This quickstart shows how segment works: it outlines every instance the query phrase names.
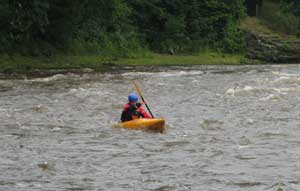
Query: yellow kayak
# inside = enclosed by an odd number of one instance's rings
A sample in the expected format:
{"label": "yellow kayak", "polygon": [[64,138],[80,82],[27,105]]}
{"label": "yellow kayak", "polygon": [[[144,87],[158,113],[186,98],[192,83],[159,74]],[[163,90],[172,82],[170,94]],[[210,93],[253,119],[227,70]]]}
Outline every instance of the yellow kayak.
{"label": "yellow kayak", "polygon": [[139,119],[135,119],[130,121],[119,123],[118,122],[118,126],[124,128],[138,130],[146,130],[163,133],[165,130],[165,121],[163,118],[153,119],[149,119],[141,118]]}

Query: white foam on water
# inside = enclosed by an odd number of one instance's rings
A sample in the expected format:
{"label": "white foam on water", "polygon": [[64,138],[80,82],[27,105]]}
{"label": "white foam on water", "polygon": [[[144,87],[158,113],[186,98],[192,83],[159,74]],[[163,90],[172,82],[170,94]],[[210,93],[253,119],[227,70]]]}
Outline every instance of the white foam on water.
{"label": "white foam on water", "polygon": [[274,82],[278,82],[285,81],[291,79],[291,77],[285,76],[280,76],[279,78],[274,81]]}
{"label": "white foam on water", "polygon": [[295,87],[285,88],[273,88],[274,90],[281,94],[285,95],[291,93],[298,93],[299,92],[300,94],[300,85],[299,87]]}
{"label": "white foam on water", "polygon": [[24,81],[35,82],[49,82],[53,81],[62,80],[67,78],[67,76],[62,74],[56,74],[56,75],[48,77],[42,78],[38,78],[27,80],[27,79]]}
{"label": "white foam on water", "polygon": [[238,145],[238,149],[242,149],[251,148],[254,146],[248,145]]}
{"label": "white foam on water", "polygon": [[280,98],[280,96],[275,94],[286,95],[292,93],[300,93],[300,86],[292,87],[257,87],[249,86],[245,86],[242,88],[240,87],[230,88],[226,90],[225,95],[234,96],[240,95],[240,96],[252,94],[264,94],[268,93],[269,95],[263,98],[261,98],[262,101],[271,100],[279,100]]}
{"label": "white foam on water", "polygon": [[190,76],[199,75],[203,74],[203,71],[194,70],[192,71],[184,71],[168,72],[162,72],[158,73],[159,76],[164,77],[169,77],[184,76]]}
{"label": "white foam on water", "polygon": [[279,101],[281,99],[280,96],[272,94],[271,94],[267,96],[259,99],[261,101],[269,101],[270,100],[275,101]]}
{"label": "white foam on water", "polygon": [[251,86],[246,86],[242,88],[237,87],[235,88],[229,88],[225,93],[225,95],[236,96],[236,94],[242,93],[245,92],[247,92],[245,93],[250,92],[256,90],[260,90],[257,88],[255,88]]}
{"label": "white foam on water", "polygon": [[123,76],[128,77],[135,76],[147,76],[155,74],[152,72],[127,72],[120,75]]}
{"label": "white foam on water", "polygon": [[293,74],[281,72],[276,71],[272,71],[272,74],[276,76],[291,77],[297,77],[298,75],[298,78],[300,74]]}
{"label": "white foam on water", "polygon": [[129,72],[121,74],[122,76],[127,77],[144,76],[151,76],[151,75],[163,77],[171,77],[184,76],[188,76],[199,75],[203,74],[203,71],[195,70],[191,70],[193,71],[175,71],[157,72]]}
{"label": "white foam on water", "polygon": [[60,131],[62,129],[59,127],[54,127],[51,131],[55,132],[56,131]]}
{"label": "white foam on water", "polygon": [[254,122],[255,121],[251,118],[249,118],[246,120],[248,124],[253,124]]}
{"label": "white foam on water", "polygon": [[235,92],[236,92],[234,88],[229,88],[225,93],[225,95],[235,96]]}
{"label": "white foam on water", "polygon": [[251,86],[246,86],[241,90],[247,91],[251,91],[255,89]]}
{"label": "white foam on water", "polygon": [[25,82],[49,82],[62,80],[71,79],[75,79],[79,78],[81,79],[80,75],[75,74],[71,73],[66,73],[68,74],[56,74],[52,76],[39,78],[29,79],[25,79]]}
{"label": "white foam on water", "polygon": [[273,81],[276,83],[280,83],[295,84],[300,84],[300,77],[296,77],[296,76],[294,77],[282,76],[277,79]]}
{"label": "white foam on water", "polygon": [[18,183],[17,181],[16,186],[20,188],[25,188],[27,185],[23,183],[19,182]]}

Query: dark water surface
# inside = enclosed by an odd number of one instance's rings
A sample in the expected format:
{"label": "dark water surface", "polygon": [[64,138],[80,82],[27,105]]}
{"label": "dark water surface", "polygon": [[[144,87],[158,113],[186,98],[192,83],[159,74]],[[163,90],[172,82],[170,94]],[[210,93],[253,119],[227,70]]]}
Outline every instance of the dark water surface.
{"label": "dark water surface", "polygon": [[[173,190],[238,191],[242,190],[261,191],[300,190],[300,65],[278,65],[276,66],[216,66],[157,68],[150,71],[132,70],[100,74],[87,74],[79,75],[71,74],[24,80],[0,80],[0,190],[51,190],[55,191],[66,190],[121,190],[139,190],[164,191]],[[120,113],[127,96],[134,89],[130,80],[138,80],[154,114],[166,118],[169,130],[164,134],[157,134],[111,127],[119,120]]]}

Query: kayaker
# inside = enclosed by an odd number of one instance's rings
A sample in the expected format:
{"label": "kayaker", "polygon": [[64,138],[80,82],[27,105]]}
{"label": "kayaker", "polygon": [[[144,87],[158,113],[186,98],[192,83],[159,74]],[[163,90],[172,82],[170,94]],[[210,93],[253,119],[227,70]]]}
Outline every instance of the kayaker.
{"label": "kayaker", "polygon": [[140,118],[152,118],[145,110],[142,106],[142,104],[138,102],[138,96],[134,93],[130,93],[128,97],[128,103],[126,103],[122,112],[121,116],[121,120],[122,122],[129,121],[133,119]]}

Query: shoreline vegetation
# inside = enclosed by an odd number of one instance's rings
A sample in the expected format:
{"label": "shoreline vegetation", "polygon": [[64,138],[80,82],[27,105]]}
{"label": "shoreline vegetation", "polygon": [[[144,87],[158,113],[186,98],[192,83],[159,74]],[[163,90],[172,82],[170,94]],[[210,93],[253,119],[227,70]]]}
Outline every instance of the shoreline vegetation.
{"label": "shoreline vegetation", "polygon": [[[132,66],[132,67],[145,66],[181,66],[204,65],[243,65],[274,64],[278,63],[271,60],[268,61],[268,57],[272,57],[272,52],[268,55],[264,55],[264,57],[257,58],[257,55],[254,56],[249,53],[255,52],[251,49],[257,48],[252,43],[244,53],[225,53],[221,51],[217,51],[206,49],[198,53],[184,54],[175,54],[175,55],[159,53],[155,53],[148,51],[139,53],[132,58],[115,58],[99,55],[76,55],[60,54],[48,57],[42,56],[39,57],[33,56],[8,55],[0,54],[0,73],[7,75],[18,75],[22,74],[37,75],[48,75],[55,74],[59,72],[73,72],[82,73],[94,71],[105,71],[117,68]],[[248,17],[241,22],[240,27],[248,36],[253,34],[260,35],[264,37],[268,34],[273,34],[281,37],[282,41],[288,39],[289,41],[300,42],[299,38],[293,35],[284,35],[272,30],[255,18]],[[247,43],[254,39],[247,39]],[[261,49],[261,54],[264,52]],[[259,41],[261,39],[255,39]],[[268,48],[272,46],[269,45]]]}
{"label": "shoreline vegetation", "polygon": [[78,56],[62,55],[50,57],[39,57],[17,56],[0,55],[0,72],[7,75],[16,74],[28,74],[40,71],[46,72],[48,70],[56,71],[77,71],[81,72],[100,71],[106,71],[114,68],[146,66],[181,66],[204,65],[231,65],[254,64],[261,64],[261,61],[248,59],[242,54],[228,54],[211,51],[206,51],[197,54],[189,55],[173,55],[152,53],[148,53],[147,55],[136,58],[127,58],[111,59],[100,56]]}
{"label": "shoreline vegetation", "polygon": [[[189,1],[185,0],[161,1],[88,0],[81,3],[65,0],[26,1],[18,0],[14,1],[4,0],[0,4],[0,66],[0,75],[27,74],[34,74],[35,71],[60,70],[66,71],[70,70],[101,71],[131,66],[169,66],[210,65],[242,65],[274,63],[300,63],[300,2],[293,0],[264,0],[260,2],[247,0],[217,1],[201,0]],[[254,18],[247,16],[253,14]]]}

